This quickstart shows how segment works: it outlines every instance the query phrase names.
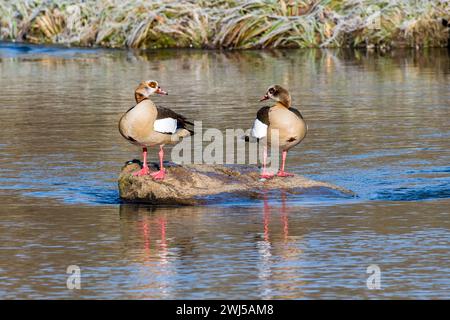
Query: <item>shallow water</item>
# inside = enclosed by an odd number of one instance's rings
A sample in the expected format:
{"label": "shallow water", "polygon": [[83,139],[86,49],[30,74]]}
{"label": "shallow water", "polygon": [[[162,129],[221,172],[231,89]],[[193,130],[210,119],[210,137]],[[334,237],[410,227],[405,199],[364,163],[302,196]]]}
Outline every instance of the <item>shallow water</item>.
{"label": "shallow water", "polygon": [[[366,52],[305,50],[232,52],[200,51],[165,51],[142,53],[108,50],[69,49],[7,44],[0,45],[0,113],[1,129],[0,200],[0,298],[290,298],[450,298],[450,234],[449,230],[450,166],[450,59],[448,50],[398,51],[383,55]],[[123,162],[140,156],[139,150],[126,142],[118,133],[117,122],[121,114],[133,105],[133,90],[141,79],[155,78],[171,94],[154,100],[202,123],[204,128],[248,128],[260,105],[257,101],[271,83],[279,83],[291,89],[294,105],[302,111],[310,130],[304,142],[289,153],[287,166],[291,171],[315,179],[330,182],[355,191],[359,196],[353,199],[294,197],[282,194],[267,199],[200,207],[177,207],[167,208],[121,204],[118,197],[116,179]],[[81,267],[81,290],[68,290],[66,269],[70,264]],[[368,290],[366,267],[377,264],[381,271],[381,290]],[[156,150],[150,150],[151,159],[156,161]]]}

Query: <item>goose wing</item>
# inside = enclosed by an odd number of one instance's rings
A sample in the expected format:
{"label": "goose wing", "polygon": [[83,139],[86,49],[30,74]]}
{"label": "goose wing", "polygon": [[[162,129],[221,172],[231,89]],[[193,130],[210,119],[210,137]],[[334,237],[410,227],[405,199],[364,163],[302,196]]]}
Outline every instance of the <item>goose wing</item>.
{"label": "goose wing", "polygon": [[269,124],[269,115],[270,107],[262,107],[257,113],[257,115],[250,133],[251,136],[255,138],[260,139],[266,137]]}
{"label": "goose wing", "polygon": [[157,106],[157,116],[153,126],[155,131],[166,134],[171,134],[175,133],[179,129],[183,128],[191,131],[187,127],[187,125],[193,125],[193,123],[189,121],[183,116],[168,108]]}
{"label": "goose wing", "polygon": [[302,115],[299,110],[298,110],[294,108],[290,107],[289,110],[298,116],[299,118],[304,120],[303,116]]}

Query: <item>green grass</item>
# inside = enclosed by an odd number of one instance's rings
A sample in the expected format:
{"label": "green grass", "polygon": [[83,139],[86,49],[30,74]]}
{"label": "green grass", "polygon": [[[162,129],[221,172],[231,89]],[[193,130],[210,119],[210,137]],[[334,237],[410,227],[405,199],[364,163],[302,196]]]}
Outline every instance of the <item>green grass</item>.
{"label": "green grass", "polygon": [[437,47],[447,45],[449,31],[441,25],[441,19],[450,16],[450,0],[412,0],[408,1],[368,0],[261,0],[257,1],[229,0],[210,1],[202,0],[179,1],[123,0],[92,0],[83,2],[67,0],[5,0],[0,3],[0,39],[45,43],[54,43],[87,46],[150,48],[182,47],[243,49],[285,47],[378,47],[387,49],[397,47]]}

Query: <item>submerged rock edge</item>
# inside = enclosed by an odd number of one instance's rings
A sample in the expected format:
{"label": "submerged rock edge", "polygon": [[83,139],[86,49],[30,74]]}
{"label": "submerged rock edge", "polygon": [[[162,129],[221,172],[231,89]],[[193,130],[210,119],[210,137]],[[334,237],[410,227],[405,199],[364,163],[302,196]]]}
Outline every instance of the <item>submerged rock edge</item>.
{"label": "submerged rock edge", "polygon": [[[352,191],[329,183],[313,180],[298,175],[286,178],[275,177],[264,182],[259,179],[260,170],[255,166],[249,165],[212,165],[202,164],[180,165],[173,163],[164,163],[167,172],[166,179],[162,181],[155,181],[150,176],[136,177],[131,174],[140,169],[141,165],[140,160],[133,160],[126,163],[123,167],[118,179],[119,194],[122,201],[129,203],[145,203],[157,205],[205,205],[224,201],[228,203],[239,200],[264,198],[270,192],[279,191],[289,194],[301,194],[311,192],[327,195],[340,194],[345,198],[357,196]],[[150,163],[151,170],[158,170],[158,164]]]}

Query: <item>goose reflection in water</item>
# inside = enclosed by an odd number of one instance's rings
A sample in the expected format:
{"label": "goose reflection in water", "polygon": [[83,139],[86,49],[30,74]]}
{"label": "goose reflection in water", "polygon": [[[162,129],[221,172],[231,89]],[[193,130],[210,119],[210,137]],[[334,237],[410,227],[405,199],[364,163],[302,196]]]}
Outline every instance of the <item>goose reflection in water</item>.
{"label": "goose reflection in water", "polygon": [[[168,298],[177,298],[185,289],[200,294],[206,289],[222,294],[233,292],[244,283],[252,283],[258,298],[269,299],[277,297],[276,291],[290,292],[298,298],[301,293],[302,281],[298,281],[301,276],[302,247],[303,237],[289,234],[289,208],[286,202],[287,195],[283,192],[275,194],[266,194],[259,208],[255,208],[245,222],[235,219],[241,208],[235,207],[222,208],[226,215],[217,216],[214,212],[218,209],[213,207],[180,207],[168,208],[143,205],[121,205],[120,210],[122,242],[127,259],[133,261],[136,272],[131,275],[132,287],[144,294],[144,298],[153,298],[157,296]],[[187,276],[189,280],[180,281]]]}
{"label": "goose reflection in water", "polygon": [[[280,264],[297,261],[301,260],[302,249],[299,248],[298,244],[302,239],[298,237],[289,238],[289,211],[286,204],[286,192],[281,190],[279,196],[273,198],[281,199],[281,204],[271,204],[270,200],[271,196],[265,193],[263,199],[263,239],[257,242],[259,256],[258,271],[258,277],[260,281],[260,290],[262,299],[271,299],[275,298],[273,292],[277,292],[284,287],[290,292],[295,291],[298,299],[298,294],[304,295],[301,292],[301,284],[297,281],[295,285],[288,279],[297,279],[301,276],[299,267],[288,270]],[[283,241],[275,241],[280,238],[278,234],[271,232],[271,225],[277,225],[276,221],[271,220],[272,215],[280,220],[282,229],[281,233]],[[283,257],[282,261],[275,261],[276,257]],[[298,286],[298,288],[292,288],[292,286]],[[271,241],[271,234],[273,239]]]}
{"label": "goose reflection in water", "polygon": [[170,257],[166,236],[167,219],[165,214],[153,214],[151,207],[135,205],[121,205],[120,209],[121,227],[121,234],[123,239],[124,249],[127,258],[136,264],[137,271],[135,276],[131,277],[136,289],[145,293],[145,298],[171,298],[175,271],[173,257]]}

